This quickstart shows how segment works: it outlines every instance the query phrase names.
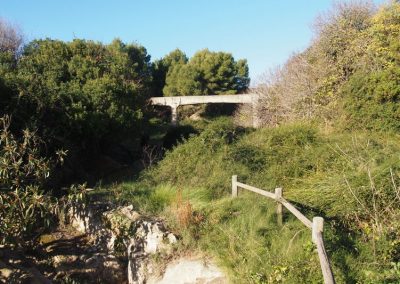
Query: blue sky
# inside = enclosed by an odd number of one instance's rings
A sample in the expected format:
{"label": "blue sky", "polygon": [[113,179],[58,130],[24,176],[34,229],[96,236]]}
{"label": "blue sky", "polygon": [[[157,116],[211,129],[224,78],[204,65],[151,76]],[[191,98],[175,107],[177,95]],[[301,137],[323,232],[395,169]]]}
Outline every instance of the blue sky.
{"label": "blue sky", "polygon": [[176,48],[181,48],[189,57],[199,50],[205,48],[215,51],[230,51],[236,59],[246,58],[249,64],[251,77],[253,81],[261,74],[270,68],[283,63],[291,53],[302,50],[309,44],[312,38],[311,24],[318,13],[325,11],[332,5],[332,0],[188,0],[115,0],[111,1],[99,0],[0,0],[0,16],[19,25],[29,39],[48,37],[70,41],[74,38],[82,38],[96,40],[107,43],[117,36],[126,42],[135,42],[144,45],[153,59],[158,59]]}

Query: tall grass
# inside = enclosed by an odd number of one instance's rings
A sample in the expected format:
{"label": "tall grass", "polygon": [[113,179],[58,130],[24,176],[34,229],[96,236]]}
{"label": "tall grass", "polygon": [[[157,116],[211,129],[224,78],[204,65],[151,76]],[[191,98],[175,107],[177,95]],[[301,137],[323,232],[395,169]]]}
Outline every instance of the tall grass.
{"label": "tall grass", "polygon": [[[400,140],[398,135],[377,133],[323,133],[317,127],[307,124],[294,124],[271,129],[250,130],[236,127],[227,119],[219,119],[208,126],[198,135],[190,138],[167,153],[164,159],[156,166],[146,171],[138,182],[119,186],[123,199],[136,204],[142,211],[165,216],[169,223],[183,236],[182,244],[185,249],[197,249],[211,253],[230,274],[234,283],[317,283],[321,281],[318,262],[308,231],[297,221],[287,214],[283,227],[277,227],[274,214],[274,203],[252,195],[243,195],[234,201],[229,196],[231,175],[238,175],[240,181],[270,190],[276,187],[283,187],[285,197],[295,203],[308,216],[322,215],[327,221],[326,239],[328,253],[331,258],[337,282],[354,283],[398,283],[400,276],[398,265],[400,258],[399,209],[400,161]],[[179,215],[177,211],[192,215],[185,226],[179,225]],[[176,200],[176,192],[182,192],[181,202],[184,206],[179,211]]]}

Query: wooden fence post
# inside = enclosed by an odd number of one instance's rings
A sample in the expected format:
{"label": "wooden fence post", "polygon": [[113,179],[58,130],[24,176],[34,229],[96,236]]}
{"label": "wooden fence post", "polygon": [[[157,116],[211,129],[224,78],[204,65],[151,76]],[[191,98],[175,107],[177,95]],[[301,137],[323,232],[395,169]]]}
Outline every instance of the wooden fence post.
{"label": "wooden fence post", "polygon": [[315,217],[313,218],[312,229],[312,241],[316,244],[322,272],[325,284],[334,284],[335,282],[333,274],[324,245],[322,233],[323,232],[324,220],[322,217]]}
{"label": "wooden fence post", "polygon": [[324,223],[324,219],[321,217],[315,217],[313,218],[312,229],[312,240],[316,245],[317,238],[317,234],[320,233],[322,234],[323,230]]}
{"label": "wooden fence post", "polygon": [[283,207],[280,201],[280,200],[282,197],[282,188],[276,188],[275,191],[275,199],[277,202],[277,208],[276,212],[277,216],[277,222],[279,226],[281,226],[283,222],[283,215],[282,217],[283,211]]}
{"label": "wooden fence post", "polygon": [[232,178],[232,197],[237,197],[238,195],[237,179],[237,175],[233,175]]}

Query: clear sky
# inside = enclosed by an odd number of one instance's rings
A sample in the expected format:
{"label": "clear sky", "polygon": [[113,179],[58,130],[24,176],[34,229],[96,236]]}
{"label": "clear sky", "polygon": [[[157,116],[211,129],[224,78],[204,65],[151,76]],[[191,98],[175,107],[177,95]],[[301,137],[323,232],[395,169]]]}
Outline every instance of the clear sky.
{"label": "clear sky", "polygon": [[0,0],[0,16],[20,26],[29,40],[47,37],[69,41],[75,38],[93,39],[107,43],[117,36],[125,42],[135,42],[144,46],[153,59],[158,59],[176,48],[183,50],[188,56],[192,56],[197,50],[208,48],[213,51],[230,51],[236,59],[247,58],[250,70],[250,75],[253,81],[266,70],[284,62],[292,52],[304,50],[312,38],[312,21],[319,13],[327,10],[332,4],[332,0],[140,0],[63,0]]}

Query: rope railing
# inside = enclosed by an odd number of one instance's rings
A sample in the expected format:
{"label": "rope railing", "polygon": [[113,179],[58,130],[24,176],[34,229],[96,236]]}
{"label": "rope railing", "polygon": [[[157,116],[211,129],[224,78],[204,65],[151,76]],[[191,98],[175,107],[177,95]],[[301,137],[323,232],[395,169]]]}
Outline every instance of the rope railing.
{"label": "rope railing", "polygon": [[233,174],[232,179],[232,197],[237,197],[239,192],[239,187],[256,193],[274,200],[277,202],[277,207],[276,211],[277,215],[277,223],[282,226],[283,214],[283,206],[294,215],[298,219],[308,228],[312,230],[312,241],[316,246],[317,250],[324,281],[325,284],[334,284],[335,280],[324,245],[323,236],[324,219],[321,217],[314,217],[312,221],[305,216],[296,208],[289,202],[283,198],[283,192],[282,188],[276,188],[274,193],[263,190],[253,186],[242,183],[237,181],[237,176]]}

